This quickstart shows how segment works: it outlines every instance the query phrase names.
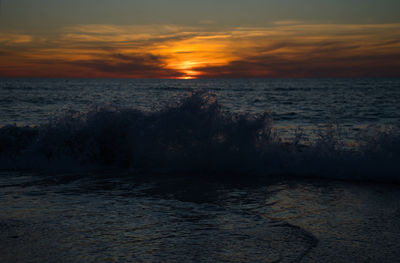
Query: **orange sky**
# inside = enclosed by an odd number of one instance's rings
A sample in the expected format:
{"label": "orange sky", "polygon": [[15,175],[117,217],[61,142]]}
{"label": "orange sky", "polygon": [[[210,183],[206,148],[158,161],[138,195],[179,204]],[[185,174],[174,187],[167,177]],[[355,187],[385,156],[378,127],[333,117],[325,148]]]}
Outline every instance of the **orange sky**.
{"label": "orange sky", "polygon": [[309,24],[298,21],[278,21],[268,27],[237,27],[209,30],[207,26],[146,25],[136,26],[126,26],[90,24],[59,28],[55,34],[44,35],[21,32],[0,32],[0,76],[11,77],[83,77],[140,78],[179,78],[183,79],[204,78],[279,77],[339,77],[376,76],[400,76],[400,24]]}

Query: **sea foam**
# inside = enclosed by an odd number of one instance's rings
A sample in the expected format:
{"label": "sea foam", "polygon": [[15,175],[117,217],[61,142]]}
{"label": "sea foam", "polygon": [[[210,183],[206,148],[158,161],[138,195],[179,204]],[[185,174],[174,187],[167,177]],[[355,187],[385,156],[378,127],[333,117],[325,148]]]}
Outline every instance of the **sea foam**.
{"label": "sea foam", "polygon": [[283,140],[273,127],[273,120],[269,111],[256,114],[243,114],[226,111],[222,109],[214,94],[203,92],[194,92],[179,103],[155,111],[143,111],[132,108],[122,108],[111,106],[97,106],[86,112],[69,111],[43,125],[32,127],[7,126],[0,128],[0,169],[62,169],[75,170],[107,167],[128,170],[137,174],[236,175],[249,176],[253,175],[270,176],[276,175],[313,176],[346,179],[363,179],[385,181],[400,181],[400,137],[397,129],[383,132],[372,130],[353,141],[350,148],[338,134],[338,130],[333,124],[308,145],[301,143],[300,135],[296,134],[291,140]]}

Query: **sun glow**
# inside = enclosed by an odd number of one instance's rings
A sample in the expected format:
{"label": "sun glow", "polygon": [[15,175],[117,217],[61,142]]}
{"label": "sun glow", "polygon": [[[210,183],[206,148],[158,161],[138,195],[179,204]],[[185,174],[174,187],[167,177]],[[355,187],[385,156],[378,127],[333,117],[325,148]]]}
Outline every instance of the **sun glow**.
{"label": "sun glow", "polygon": [[221,66],[226,65],[234,59],[228,47],[230,43],[226,38],[210,38],[212,37],[204,38],[195,37],[187,39],[174,41],[156,47],[153,51],[156,54],[166,58],[165,60],[166,64],[165,67],[179,72],[183,75],[176,78],[180,79],[195,79],[201,77],[201,73],[198,69],[214,66]]}
{"label": "sun glow", "polygon": [[197,77],[200,73],[192,69],[197,67],[201,64],[200,62],[190,61],[181,61],[183,62],[179,62],[172,66],[172,68],[181,72],[185,75],[177,78],[180,79],[196,79]]}
{"label": "sun glow", "polygon": [[210,32],[201,27],[151,26],[84,25],[60,29],[59,34],[43,37],[16,33],[0,32],[0,76],[67,77],[160,78],[189,79],[223,77],[262,77],[363,76],[372,74],[382,76],[397,76],[399,72],[399,58],[400,43],[396,34],[399,30],[400,24],[343,25],[303,24],[290,21],[284,21],[270,27],[256,28],[248,27],[232,28]]}

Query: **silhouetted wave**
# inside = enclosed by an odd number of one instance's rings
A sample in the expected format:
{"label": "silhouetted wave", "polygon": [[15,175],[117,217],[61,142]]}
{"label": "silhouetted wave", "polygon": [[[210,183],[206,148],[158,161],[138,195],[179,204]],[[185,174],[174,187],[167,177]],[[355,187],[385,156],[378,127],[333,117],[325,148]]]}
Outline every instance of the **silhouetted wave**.
{"label": "silhouetted wave", "polygon": [[272,118],[269,112],[258,114],[242,114],[223,111],[217,101],[215,95],[198,91],[178,103],[150,113],[130,108],[121,108],[110,106],[96,107],[85,113],[73,111],[66,112],[64,116],[51,120],[48,124],[35,127],[7,126],[0,128],[0,169],[67,169],[76,170],[107,167],[122,169],[129,169],[132,173],[149,174],[165,174],[260,175],[266,176],[277,175],[293,175],[326,177],[346,179],[367,179],[383,181],[400,181],[400,137],[396,129],[389,132],[370,132],[374,134],[358,138],[351,147],[342,140],[333,126],[312,142],[306,145],[300,142],[299,136],[294,136],[291,141],[284,140],[274,131]]}

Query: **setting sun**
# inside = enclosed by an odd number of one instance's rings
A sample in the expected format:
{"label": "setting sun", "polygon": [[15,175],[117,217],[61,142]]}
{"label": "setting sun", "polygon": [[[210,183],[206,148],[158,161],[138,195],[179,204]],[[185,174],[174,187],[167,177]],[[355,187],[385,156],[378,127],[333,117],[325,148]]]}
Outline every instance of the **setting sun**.
{"label": "setting sun", "polygon": [[228,37],[224,36],[224,38],[212,35],[208,36],[192,37],[186,39],[174,41],[167,43],[163,43],[163,45],[155,46],[149,50],[152,54],[162,56],[160,57],[165,57],[165,68],[179,72],[183,75],[175,77],[179,79],[195,79],[201,77],[202,72],[196,69],[211,67],[223,66],[228,64],[236,58],[231,55],[232,51],[229,47],[230,43]]}
{"label": "setting sun", "polygon": [[195,79],[198,74],[200,73],[191,69],[198,67],[201,63],[202,62],[186,61],[181,61],[183,62],[174,63],[176,64],[172,63],[169,66],[173,69],[177,70],[183,73],[184,75],[180,77],[177,78],[179,79]]}

